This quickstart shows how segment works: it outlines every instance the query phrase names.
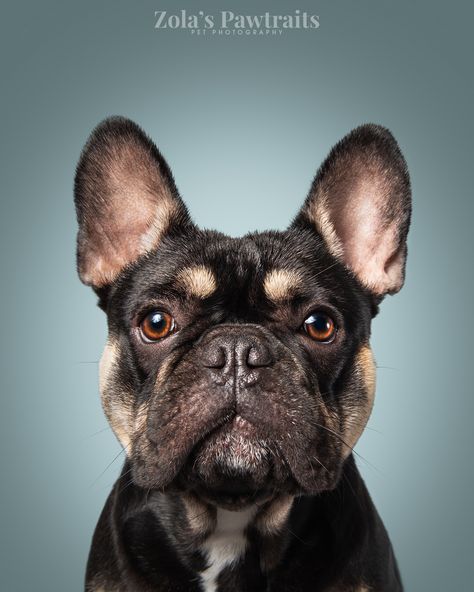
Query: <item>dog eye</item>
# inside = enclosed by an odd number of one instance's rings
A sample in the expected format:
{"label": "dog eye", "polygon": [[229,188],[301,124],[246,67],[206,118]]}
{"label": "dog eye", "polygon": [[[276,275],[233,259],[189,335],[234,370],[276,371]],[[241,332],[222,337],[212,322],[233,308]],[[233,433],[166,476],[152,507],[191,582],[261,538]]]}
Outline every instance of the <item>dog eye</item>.
{"label": "dog eye", "polygon": [[307,334],[314,340],[327,343],[333,340],[336,332],[336,326],[334,320],[324,312],[320,311],[315,311],[304,322],[304,328]]}
{"label": "dog eye", "polygon": [[157,341],[166,337],[175,330],[175,321],[173,317],[166,312],[158,311],[152,311],[143,319],[140,325],[140,328],[142,335],[146,341],[150,342]]}

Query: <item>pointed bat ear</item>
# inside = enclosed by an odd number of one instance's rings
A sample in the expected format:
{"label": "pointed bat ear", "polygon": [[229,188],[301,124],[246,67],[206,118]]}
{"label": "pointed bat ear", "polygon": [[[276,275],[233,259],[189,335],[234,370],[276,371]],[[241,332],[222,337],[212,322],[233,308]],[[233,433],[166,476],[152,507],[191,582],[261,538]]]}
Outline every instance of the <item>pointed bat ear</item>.
{"label": "pointed bat ear", "polygon": [[98,289],[111,284],[125,267],[157,247],[164,236],[172,232],[180,232],[192,226],[186,207],[179,196],[169,167],[156,147],[144,132],[132,121],[117,116],[105,120],[95,128],[84,148],[77,167],[74,187],[75,203],[79,227],[77,243],[77,261],[79,276],[84,283]]}
{"label": "pointed bat ear", "polygon": [[349,268],[363,286],[379,297],[399,291],[404,282],[406,254],[406,241],[411,215],[411,194],[409,177],[405,161],[393,136],[386,128],[368,123],[355,129],[336,144],[317,173],[303,207],[293,223],[294,227],[311,227],[321,235],[329,251]]}

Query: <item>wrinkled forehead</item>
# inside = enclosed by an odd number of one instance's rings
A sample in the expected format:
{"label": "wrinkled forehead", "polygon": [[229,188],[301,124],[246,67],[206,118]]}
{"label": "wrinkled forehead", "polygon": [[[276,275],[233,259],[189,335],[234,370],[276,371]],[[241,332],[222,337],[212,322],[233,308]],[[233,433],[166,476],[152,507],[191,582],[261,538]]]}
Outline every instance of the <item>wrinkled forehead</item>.
{"label": "wrinkled forehead", "polygon": [[314,297],[335,302],[344,298],[344,290],[340,289],[346,274],[314,234],[283,232],[260,233],[238,238],[232,238],[210,232],[198,232],[194,236],[165,241],[161,248],[134,269],[133,282],[127,281],[129,298],[136,302],[163,297],[197,301],[217,301],[222,305],[239,302],[241,306],[264,306]]}

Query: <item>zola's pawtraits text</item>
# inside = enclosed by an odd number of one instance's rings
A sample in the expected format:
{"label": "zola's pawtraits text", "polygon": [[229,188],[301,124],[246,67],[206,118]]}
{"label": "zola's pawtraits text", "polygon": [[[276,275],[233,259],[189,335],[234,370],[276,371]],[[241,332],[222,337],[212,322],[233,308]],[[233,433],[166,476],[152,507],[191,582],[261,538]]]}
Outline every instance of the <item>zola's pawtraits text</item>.
{"label": "zola's pawtraits text", "polygon": [[282,35],[285,31],[299,29],[315,30],[320,27],[320,16],[296,9],[290,14],[273,14],[269,12],[255,15],[242,14],[229,10],[223,10],[218,13],[210,14],[203,11],[191,12],[183,9],[176,12],[164,10],[156,10],[154,14],[155,20],[154,29],[186,30],[195,35],[245,36],[252,35],[271,36]]}

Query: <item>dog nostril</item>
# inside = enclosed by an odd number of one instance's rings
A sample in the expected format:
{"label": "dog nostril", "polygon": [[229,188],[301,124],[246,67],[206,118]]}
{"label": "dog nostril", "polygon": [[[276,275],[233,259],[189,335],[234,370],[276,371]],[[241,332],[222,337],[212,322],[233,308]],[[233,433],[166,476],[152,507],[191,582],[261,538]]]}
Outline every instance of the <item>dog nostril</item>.
{"label": "dog nostril", "polygon": [[251,336],[235,336],[231,334],[217,337],[203,346],[201,356],[201,364],[206,368],[222,371],[227,374],[232,372],[237,368],[239,373],[245,373],[255,368],[270,366],[275,362],[271,348],[261,340]]}
{"label": "dog nostril", "polygon": [[247,365],[250,367],[260,367],[269,366],[273,364],[273,359],[270,351],[268,347],[263,344],[259,344],[256,346],[252,345],[248,350],[247,355]]}
{"label": "dog nostril", "polygon": [[226,358],[227,360],[225,349],[221,346],[214,346],[216,347],[207,348],[202,357],[202,363],[204,367],[211,368],[215,368],[222,369],[226,364]]}

